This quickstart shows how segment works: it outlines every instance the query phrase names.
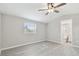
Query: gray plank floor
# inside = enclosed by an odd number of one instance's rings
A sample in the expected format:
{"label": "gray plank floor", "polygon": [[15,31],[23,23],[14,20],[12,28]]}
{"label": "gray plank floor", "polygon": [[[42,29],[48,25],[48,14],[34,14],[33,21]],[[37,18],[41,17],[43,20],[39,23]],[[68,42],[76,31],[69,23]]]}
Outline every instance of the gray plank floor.
{"label": "gray plank floor", "polygon": [[79,56],[79,48],[65,45],[62,45],[57,43],[46,41],[41,42],[32,44],[19,47],[6,50],[2,51],[2,54],[1,52],[2,56]]}

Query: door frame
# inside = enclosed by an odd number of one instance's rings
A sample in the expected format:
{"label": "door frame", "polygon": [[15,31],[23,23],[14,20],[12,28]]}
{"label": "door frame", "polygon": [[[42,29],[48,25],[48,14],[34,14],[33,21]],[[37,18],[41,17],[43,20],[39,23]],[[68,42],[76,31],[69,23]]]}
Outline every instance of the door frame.
{"label": "door frame", "polygon": [[63,31],[64,25],[62,24],[68,24],[70,27],[70,35],[69,33],[70,37],[70,41],[72,42],[72,19],[65,19],[67,20],[62,20],[61,23],[60,27],[61,25],[61,43],[65,43],[64,40],[63,35],[64,37],[64,31],[63,33],[64,29]]}

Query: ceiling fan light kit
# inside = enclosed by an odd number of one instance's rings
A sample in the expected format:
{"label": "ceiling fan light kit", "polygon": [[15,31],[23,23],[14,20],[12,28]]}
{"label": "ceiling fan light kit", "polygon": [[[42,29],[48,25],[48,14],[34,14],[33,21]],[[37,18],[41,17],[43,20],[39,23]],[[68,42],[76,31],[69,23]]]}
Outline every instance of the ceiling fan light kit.
{"label": "ceiling fan light kit", "polygon": [[47,9],[39,9],[38,11],[46,11],[47,10],[47,13],[44,14],[47,15],[52,12],[59,13],[58,9],[57,11],[56,8],[66,5],[66,3],[61,3],[55,6],[55,3],[47,3]]}
{"label": "ceiling fan light kit", "polygon": [[54,7],[53,9],[49,9],[48,12],[51,13],[49,12],[54,12]]}

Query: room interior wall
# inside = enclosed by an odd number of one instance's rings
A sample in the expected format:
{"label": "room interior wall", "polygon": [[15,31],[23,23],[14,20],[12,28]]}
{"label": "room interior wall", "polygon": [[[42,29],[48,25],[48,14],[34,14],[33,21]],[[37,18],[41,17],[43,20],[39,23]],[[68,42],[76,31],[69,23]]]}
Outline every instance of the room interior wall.
{"label": "room interior wall", "polygon": [[[13,47],[21,45],[25,45],[37,42],[44,41],[45,41],[45,36],[46,38],[45,33],[46,25],[43,23],[38,22],[29,20],[30,19],[24,19],[19,17],[8,15],[3,14],[2,17],[2,21],[3,33],[2,38],[3,36],[2,43],[2,49],[7,49],[5,48]],[[36,24],[37,28],[36,33],[24,33],[24,23],[28,23],[26,22],[32,22]]]}
{"label": "room interior wall", "polygon": [[48,34],[47,37],[48,35],[48,41],[57,42],[61,41],[60,40],[60,27],[59,23],[60,25],[59,19],[53,19],[52,21],[48,23],[48,29],[47,27],[48,31],[47,30]]}
{"label": "room interior wall", "polygon": [[[79,45],[79,36],[78,38],[79,32],[79,25],[78,27],[79,23],[79,19],[78,21],[79,17],[79,14],[65,15],[54,19],[50,22],[47,24],[42,23],[34,21],[31,21],[31,20],[18,17],[9,15],[2,14],[2,25],[0,25],[0,28],[2,26],[3,27],[2,30],[2,49],[4,49],[10,47],[21,45],[25,44],[25,45],[33,43],[47,40],[50,41],[55,42],[59,42],[57,43],[61,42],[61,34],[60,36],[61,32],[60,23],[63,19],[64,20],[72,19],[72,39],[73,39],[72,43],[75,45]],[[33,34],[28,34],[26,33],[25,35],[24,31],[24,27],[23,29],[24,22],[25,24],[27,22],[34,22],[37,26],[37,32]]]}
{"label": "room interior wall", "polygon": [[1,38],[2,40],[1,35],[1,14],[0,17],[0,55],[1,53]]}
{"label": "room interior wall", "polygon": [[53,42],[57,42],[60,43],[61,41],[61,32],[60,23],[63,19],[64,20],[72,19],[72,44],[75,45],[79,46],[79,35],[78,37],[79,33],[79,14],[73,14],[71,15],[65,15],[54,19],[50,22],[48,24],[48,33],[47,37],[48,35],[48,40]]}

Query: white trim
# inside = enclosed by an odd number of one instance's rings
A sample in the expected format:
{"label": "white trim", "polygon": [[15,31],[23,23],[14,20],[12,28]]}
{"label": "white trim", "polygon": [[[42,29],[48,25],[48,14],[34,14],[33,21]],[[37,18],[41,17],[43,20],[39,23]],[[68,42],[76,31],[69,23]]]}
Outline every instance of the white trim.
{"label": "white trim", "polygon": [[79,46],[77,45],[73,45],[71,46],[79,48]]}
{"label": "white trim", "polygon": [[[63,44],[60,42],[48,40],[42,40],[40,41],[34,42],[27,44],[22,44],[10,47],[6,48],[4,48],[0,49],[0,53],[2,50],[5,50],[18,47],[26,45],[28,45],[40,42],[45,41],[56,42],[54,43]],[[71,45],[74,47],[75,47],[79,48],[79,46],[75,45]]]}
{"label": "white trim", "polygon": [[63,43],[56,41],[48,40],[46,41],[54,42],[60,44],[61,44]]}
{"label": "white trim", "polygon": [[[54,42],[59,44],[63,44],[61,42],[53,41],[49,40],[47,41]],[[74,45],[72,44],[71,46],[79,48],[79,46],[78,45]]]}
{"label": "white trim", "polygon": [[27,45],[28,45],[36,43],[43,41],[44,41],[46,40],[42,40],[40,41],[34,42],[26,44],[22,44],[18,45],[5,48],[2,48],[1,51],[4,50],[10,49],[22,46]]}
{"label": "white trim", "polygon": [[60,27],[61,33],[61,42],[64,43],[65,43],[63,39],[65,38],[63,38],[64,34],[63,29],[64,27],[63,26],[64,24],[68,24],[70,27],[69,31],[70,29],[70,34],[68,34],[65,36],[70,35],[70,41],[72,41],[72,19],[64,19],[66,20],[62,20],[61,23],[61,29]]}

